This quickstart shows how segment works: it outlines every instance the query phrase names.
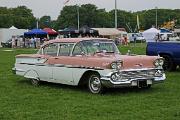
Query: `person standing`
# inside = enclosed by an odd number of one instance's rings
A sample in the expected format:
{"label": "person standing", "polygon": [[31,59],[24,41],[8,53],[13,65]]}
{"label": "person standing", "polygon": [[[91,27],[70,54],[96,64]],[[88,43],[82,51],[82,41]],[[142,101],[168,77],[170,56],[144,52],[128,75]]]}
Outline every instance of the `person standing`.
{"label": "person standing", "polygon": [[12,44],[12,48],[15,48],[15,36],[12,36],[12,43],[11,41]]}
{"label": "person standing", "polygon": [[128,44],[127,36],[124,36],[124,40],[126,47]]}

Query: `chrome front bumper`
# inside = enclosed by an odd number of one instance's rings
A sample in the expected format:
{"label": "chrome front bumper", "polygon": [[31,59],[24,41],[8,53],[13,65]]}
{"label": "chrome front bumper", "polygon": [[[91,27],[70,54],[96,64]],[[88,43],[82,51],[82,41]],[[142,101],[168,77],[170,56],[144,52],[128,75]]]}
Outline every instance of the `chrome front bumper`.
{"label": "chrome front bumper", "polygon": [[152,77],[148,78],[146,77],[142,78],[144,77],[138,78],[134,77],[134,78],[131,77],[127,80],[122,80],[124,79],[116,81],[112,81],[111,76],[102,76],[101,79],[102,85],[109,88],[116,87],[128,87],[139,86],[139,82],[143,81],[146,82],[147,85],[150,85],[158,83],[162,83],[166,78],[165,73],[162,73],[164,74],[160,77]]}

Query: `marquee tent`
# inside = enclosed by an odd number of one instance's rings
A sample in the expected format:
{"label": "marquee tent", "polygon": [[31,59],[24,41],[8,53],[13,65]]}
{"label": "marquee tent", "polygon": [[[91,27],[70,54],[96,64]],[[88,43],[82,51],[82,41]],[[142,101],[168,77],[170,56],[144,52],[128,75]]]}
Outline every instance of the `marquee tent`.
{"label": "marquee tent", "polygon": [[142,33],[144,38],[146,39],[146,42],[155,42],[155,39],[156,35],[160,33],[161,32],[157,29],[155,28],[151,28],[147,30],[146,30]]}
{"label": "marquee tent", "polygon": [[82,36],[99,36],[98,30],[96,30],[87,26],[82,26],[84,27],[81,27],[79,31]]}
{"label": "marquee tent", "polygon": [[27,32],[24,33],[24,36],[27,37],[36,37],[47,36],[47,32],[46,32],[41,29],[32,29],[31,31]]}
{"label": "marquee tent", "polygon": [[78,30],[74,27],[68,27],[70,28],[66,28],[63,30],[58,30],[59,34],[63,36],[64,37],[75,37],[75,38],[79,36],[79,30]]}
{"label": "marquee tent", "polygon": [[119,29],[113,28],[91,28],[98,31],[100,37],[114,39],[117,37],[120,37],[127,36],[127,32],[118,30]]}
{"label": "marquee tent", "polygon": [[6,42],[11,39],[12,39],[12,36],[20,36],[24,34],[24,32],[28,32],[27,31],[26,29],[19,29],[13,26],[9,28],[0,28],[0,48],[1,46],[1,42],[5,43]]}
{"label": "marquee tent", "polygon": [[47,32],[48,35],[58,35],[58,34],[54,29],[48,28],[44,28],[43,31]]}

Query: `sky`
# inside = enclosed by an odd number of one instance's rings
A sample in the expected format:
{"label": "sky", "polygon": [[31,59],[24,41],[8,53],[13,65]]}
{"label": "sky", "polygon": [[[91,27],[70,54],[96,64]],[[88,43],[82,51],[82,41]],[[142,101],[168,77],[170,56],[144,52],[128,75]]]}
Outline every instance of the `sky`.
{"label": "sky", "polygon": [[[65,6],[64,3],[67,0],[0,0],[0,6],[2,7],[6,7],[10,8],[13,7],[22,6],[22,5],[26,6],[30,9],[31,9],[35,17],[39,18],[45,15],[50,15],[53,20],[57,19],[58,16],[63,7]],[[117,9],[119,9],[129,11],[134,11],[132,12],[138,11],[152,9],[156,7],[158,8],[171,9],[180,9],[180,0],[117,0]],[[94,4],[99,8],[105,8],[107,12],[115,8],[114,6],[115,2],[114,1],[116,0],[69,0],[69,2],[65,5],[74,5],[78,4],[79,5],[86,4],[91,3],[89,4]]]}

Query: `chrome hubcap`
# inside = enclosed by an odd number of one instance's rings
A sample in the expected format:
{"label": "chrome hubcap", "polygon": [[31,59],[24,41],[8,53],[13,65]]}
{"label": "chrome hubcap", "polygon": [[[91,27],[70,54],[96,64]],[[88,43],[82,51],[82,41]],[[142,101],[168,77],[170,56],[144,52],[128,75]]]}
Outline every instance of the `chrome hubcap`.
{"label": "chrome hubcap", "polygon": [[90,86],[93,91],[99,91],[101,87],[101,83],[99,78],[97,77],[92,77],[90,81]]}

